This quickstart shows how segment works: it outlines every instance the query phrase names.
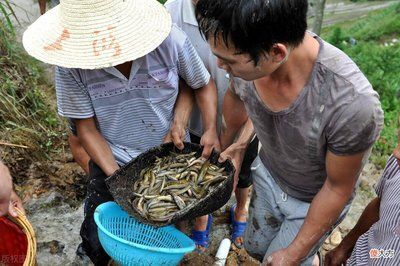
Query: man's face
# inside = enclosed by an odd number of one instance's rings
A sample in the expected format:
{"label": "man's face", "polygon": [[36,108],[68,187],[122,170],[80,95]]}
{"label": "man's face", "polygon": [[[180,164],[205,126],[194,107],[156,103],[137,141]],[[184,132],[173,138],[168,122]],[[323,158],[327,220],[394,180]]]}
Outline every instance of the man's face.
{"label": "man's face", "polygon": [[215,39],[211,37],[209,41],[210,46],[213,53],[217,58],[217,66],[222,69],[226,71],[232,76],[241,78],[245,80],[250,81],[258,79],[269,75],[277,69],[280,65],[273,61],[269,55],[260,57],[259,61],[256,66],[249,54],[237,53],[236,49],[234,49],[233,45],[226,46],[222,40],[221,42],[219,37],[215,42]]}

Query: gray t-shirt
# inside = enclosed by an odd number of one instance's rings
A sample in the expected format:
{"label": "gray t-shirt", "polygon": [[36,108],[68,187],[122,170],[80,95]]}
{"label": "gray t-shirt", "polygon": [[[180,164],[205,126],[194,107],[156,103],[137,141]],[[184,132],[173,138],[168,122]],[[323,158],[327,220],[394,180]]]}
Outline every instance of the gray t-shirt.
{"label": "gray t-shirt", "polygon": [[318,57],[314,66],[311,78],[298,97],[287,109],[279,112],[274,112],[265,105],[258,94],[252,82],[247,82],[237,78],[233,78],[234,91],[241,98],[254,125],[256,133],[262,145],[260,152],[260,158],[275,180],[286,193],[298,199],[310,202],[321,188],[327,177],[325,161],[326,154],[328,150],[337,155],[350,155],[368,150],[379,136],[383,123],[383,112],[380,106],[379,97],[363,74],[352,60],[340,50],[314,35],[320,44]]}

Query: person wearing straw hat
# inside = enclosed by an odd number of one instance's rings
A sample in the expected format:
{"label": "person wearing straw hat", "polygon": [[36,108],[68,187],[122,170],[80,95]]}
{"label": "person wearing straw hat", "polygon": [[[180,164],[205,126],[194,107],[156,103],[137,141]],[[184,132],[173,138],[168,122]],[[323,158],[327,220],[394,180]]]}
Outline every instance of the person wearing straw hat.
{"label": "person wearing straw hat", "polygon": [[0,159],[0,217],[4,216],[8,214],[13,217],[17,217],[18,213],[16,212],[15,207],[19,208],[24,214],[24,210],[21,199],[19,197],[13,189],[12,178],[9,171],[8,167],[4,165]]}
{"label": "person wearing straw hat", "polygon": [[48,11],[30,26],[23,35],[23,45],[28,53],[39,60],[56,66],[56,86],[58,109],[60,115],[72,119],[76,125],[78,137],[90,157],[90,179],[85,207],[85,218],[81,228],[82,244],[84,251],[96,265],[105,265],[109,258],[100,245],[97,235],[97,228],[93,219],[94,210],[99,204],[113,199],[105,184],[105,178],[114,173],[118,168],[148,149],[161,143],[174,123],[174,109],[178,93],[179,79],[184,80],[194,91],[205,122],[209,130],[203,154],[206,158],[213,147],[220,148],[216,131],[216,91],[214,83],[186,35],[180,29],[172,25],[170,16],[163,6],[154,0],[61,0],[60,5]]}

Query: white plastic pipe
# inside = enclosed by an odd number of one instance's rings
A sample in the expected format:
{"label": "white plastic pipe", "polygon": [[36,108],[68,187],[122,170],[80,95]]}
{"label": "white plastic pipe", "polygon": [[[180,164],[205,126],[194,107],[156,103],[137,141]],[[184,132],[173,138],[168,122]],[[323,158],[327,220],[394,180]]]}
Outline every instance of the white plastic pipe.
{"label": "white plastic pipe", "polygon": [[214,264],[216,266],[224,266],[226,262],[226,259],[228,255],[230,249],[231,243],[230,239],[226,238],[221,241],[220,245],[216,254],[216,260]]}

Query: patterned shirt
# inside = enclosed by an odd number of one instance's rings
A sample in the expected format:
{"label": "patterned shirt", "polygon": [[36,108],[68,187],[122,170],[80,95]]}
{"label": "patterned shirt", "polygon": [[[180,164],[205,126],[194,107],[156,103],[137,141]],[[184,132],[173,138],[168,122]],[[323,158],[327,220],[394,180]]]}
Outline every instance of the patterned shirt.
{"label": "patterned shirt", "polygon": [[108,143],[118,163],[123,165],[141,153],[154,146],[161,144],[170,127],[173,116],[174,105],[178,94],[179,77],[183,78],[190,87],[197,89],[204,86],[209,82],[210,76],[185,33],[174,25],[170,34],[164,42],[156,49],[143,57],[133,61],[129,80],[114,67],[94,70],[72,69],[56,67],[56,86],[58,109],[59,115],[73,119],[82,119],[95,117],[99,130]]}
{"label": "patterned shirt", "polygon": [[[227,77],[227,72],[217,66],[217,58],[211,51],[210,47],[204,37],[200,32],[195,15],[193,0],[168,0],[165,4],[166,9],[170,12],[173,22],[183,30],[188,36],[194,47],[198,53],[205,66],[210,73],[216,85],[218,96],[217,100],[218,104],[217,115],[217,128],[219,133],[222,117],[221,113],[222,111],[222,107],[223,99],[229,85],[229,80]],[[200,110],[195,104],[191,117],[189,125],[189,129],[191,133],[199,137],[201,137],[203,133],[203,128]]]}
{"label": "patterned shirt", "polygon": [[396,159],[393,154],[389,159],[381,178],[376,187],[376,192],[380,200],[379,220],[365,233],[357,241],[350,258],[347,263],[349,265],[355,265],[359,266],[364,265],[400,265],[400,169]]}

